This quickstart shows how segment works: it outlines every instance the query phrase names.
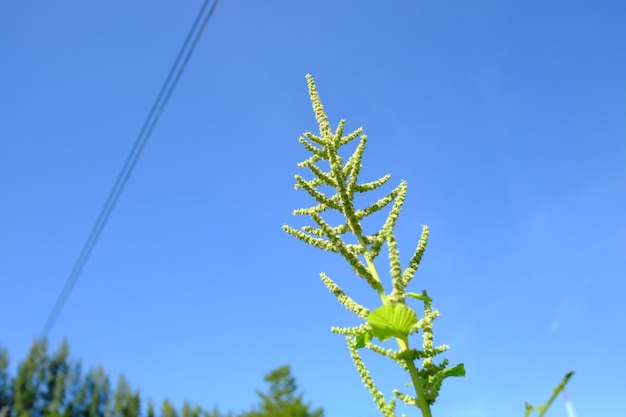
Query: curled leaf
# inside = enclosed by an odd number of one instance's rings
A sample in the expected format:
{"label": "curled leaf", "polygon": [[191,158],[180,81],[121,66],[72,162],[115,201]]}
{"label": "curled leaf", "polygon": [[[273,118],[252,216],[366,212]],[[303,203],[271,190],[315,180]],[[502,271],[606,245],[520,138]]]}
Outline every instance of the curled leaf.
{"label": "curled leaf", "polygon": [[402,304],[396,304],[390,303],[382,306],[370,312],[367,318],[368,323],[372,329],[372,335],[383,341],[393,337],[406,338],[413,325],[417,323],[417,315],[409,306]]}
{"label": "curled leaf", "polygon": [[424,294],[420,294],[412,292],[407,292],[405,295],[422,301],[427,302],[432,302],[432,299],[426,295]]}

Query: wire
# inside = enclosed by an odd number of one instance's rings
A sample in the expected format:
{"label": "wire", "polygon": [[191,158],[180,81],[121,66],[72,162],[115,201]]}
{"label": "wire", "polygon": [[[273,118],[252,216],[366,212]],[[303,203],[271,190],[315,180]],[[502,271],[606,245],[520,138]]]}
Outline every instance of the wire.
{"label": "wire", "polygon": [[154,129],[193,52],[216,7],[219,0],[215,0],[205,15],[210,0],[205,0],[179,52],[155,101],[112,188],[70,273],[46,321],[41,333],[41,339],[46,338],[63,309],[78,279],[114,209],[124,188],[142,153]]}

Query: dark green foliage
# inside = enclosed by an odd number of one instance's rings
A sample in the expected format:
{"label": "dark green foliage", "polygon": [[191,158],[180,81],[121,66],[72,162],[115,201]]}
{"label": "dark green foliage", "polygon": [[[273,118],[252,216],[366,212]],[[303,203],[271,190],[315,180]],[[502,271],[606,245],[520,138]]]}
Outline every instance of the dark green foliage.
{"label": "dark green foliage", "polygon": [[138,417],[140,412],[140,398],[138,390],[134,393],[123,375],[121,375],[118,380],[117,387],[114,395],[113,406],[113,410],[108,415],[112,417]]}
{"label": "dark green foliage", "polygon": [[8,371],[9,359],[8,352],[4,349],[0,349],[0,417],[4,409],[8,414],[8,408],[11,402],[13,397],[12,390],[12,386]]}
{"label": "dark green foliage", "polygon": [[70,367],[68,363],[69,348],[66,342],[63,342],[56,354],[45,364],[45,377],[46,381],[42,397],[42,401],[47,405],[44,414],[47,416],[60,416],[59,411],[65,407],[68,401],[66,394],[69,382],[70,372]]}
{"label": "dark green foliage", "polygon": [[263,379],[270,384],[269,394],[265,394],[261,392],[257,392],[261,398],[261,402],[258,410],[242,413],[239,417],[323,417],[324,413],[323,409],[311,410],[309,404],[303,404],[302,394],[296,395],[297,386],[294,378],[290,373],[290,368],[288,365],[279,368],[271,372]]}
{"label": "dark green foliage", "polygon": [[12,410],[12,416],[21,417],[40,417],[46,405],[42,404],[45,381],[46,343],[34,343],[26,359],[18,368],[18,374],[14,384],[14,396]]}
{"label": "dark green foliage", "polygon": [[156,417],[153,401],[149,400],[148,405],[147,417]]}
{"label": "dark green foliage", "polygon": [[[68,344],[63,342],[55,354],[48,356],[46,341],[35,341],[32,345],[27,357],[18,367],[17,377],[12,378],[8,371],[9,358],[8,352],[0,347],[0,417],[201,417],[235,417],[233,413],[221,414],[216,407],[210,412],[198,406],[185,402],[180,411],[166,398],[158,408],[151,400],[147,402],[146,412],[142,414],[142,403],[139,391],[133,390],[124,376],[120,376],[115,387],[111,386],[110,379],[101,366],[93,368],[83,375],[81,361],[70,361]],[[323,409],[311,411],[309,404],[303,404],[301,395],[295,395],[296,384],[287,365],[272,371],[264,379],[271,384],[268,395],[258,391],[261,401],[257,409],[237,415],[239,417],[323,417]]]}
{"label": "dark green foliage", "polygon": [[105,414],[105,405],[107,404],[109,396],[109,380],[101,366],[91,370],[83,377],[81,375],[81,370],[80,366],[74,366],[75,372],[71,388],[71,396],[72,400],[69,408],[64,408],[63,411],[70,417],[84,416],[103,417]]}
{"label": "dark green foliage", "polygon": [[171,404],[167,398],[166,397],[163,402],[161,410],[162,414],[163,417],[178,417],[178,413],[176,412],[175,407]]}

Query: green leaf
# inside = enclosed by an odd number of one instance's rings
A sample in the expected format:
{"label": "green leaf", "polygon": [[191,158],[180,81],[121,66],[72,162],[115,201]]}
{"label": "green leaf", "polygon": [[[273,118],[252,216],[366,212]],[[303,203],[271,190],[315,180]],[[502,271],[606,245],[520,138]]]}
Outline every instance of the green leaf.
{"label": "green leaf", "polygon": [[426,295],[424,294],[420,294],[412,292],[407,292],[409,293],[405,293],[405,295],[422,301],[427,302],[432,302],[432,299]]}
{"label": "green leaf", "polygon": [[372,335],[383,341],[393,337],[407,338],[409,330],[417,323],[417,315],[411,308],[403,304],[387,304],[370,312],[367,318],[368,322],[372,328]]}
{"label": "green leaf", "polygon": [[[442,370],[433,375],[428,375],[428,382],[432,384],[439,380],[443,380],[447,377],[464,377],[465,373],[464,364],[461,363],[452,367],[449,367]],[[405,384],[405,386],[413,386],[412,382],[410,382]],[[420,379],[423,385],[426,381],[421,377]]]}
{"label": "green leaf", "polygon": [[445,368],[442,372],[442,374],[443,378],[450,377],[463,377],[466,375],[463,363],[456,365],[452,367]]}
{"label": "green leaf", "polygon": [[356,347],[357,349],[365,347],[366,344],[371,341],[372,337],[372,335],[370,331],[356,335]]}
{"label": "green leaf", "polygon": [[431,384],[444,379],[447,377],[461,377],[465,376],[464,364],[459,364],[452,367],[449,367],[439,371],[433,375],[429,375],[428,380]]}

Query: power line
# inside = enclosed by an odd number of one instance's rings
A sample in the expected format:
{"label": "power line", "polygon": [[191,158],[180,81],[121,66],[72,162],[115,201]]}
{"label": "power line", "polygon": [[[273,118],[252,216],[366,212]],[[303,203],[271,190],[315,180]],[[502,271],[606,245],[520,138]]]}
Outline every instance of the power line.
{"label": "power line", "polygon": [[112,188],[70,273],[46,321],[41,333],[41,339],[46,337],[55,323],[93,250],[112,212],[154,129],[194,50],[216,7],[218,0],[214,0],[207,13],[206,10],[211,0],[205,0],[179,52],[155,101]]}

